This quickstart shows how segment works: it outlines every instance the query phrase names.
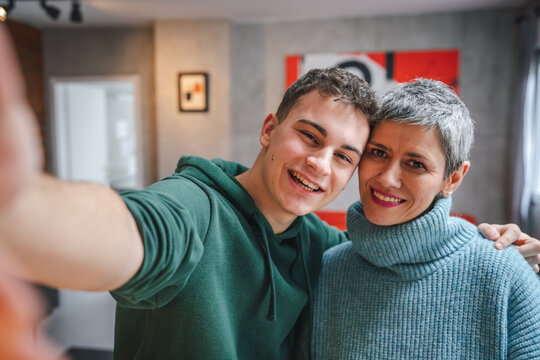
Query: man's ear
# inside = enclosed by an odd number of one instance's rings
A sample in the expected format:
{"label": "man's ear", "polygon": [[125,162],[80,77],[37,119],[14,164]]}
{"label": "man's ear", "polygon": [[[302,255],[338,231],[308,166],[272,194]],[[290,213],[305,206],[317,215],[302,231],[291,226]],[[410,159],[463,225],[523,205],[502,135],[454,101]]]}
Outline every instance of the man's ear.
{"label": "man's ear", "polygon": [[271,138],[275,129],[277,128],[278,124],[278,120],[275,114],[271,113],[264,120],[259,139],[262,146],[267,148],[270,144]]}
{"label": "man's ear", "polygon": [[443,187],[441,191],[442,195],[447,197],[451,195],[460,185],[464,177],[468,171],[470,166],[470,161],[464,161],[457,170],[456,170],[447,178]]}

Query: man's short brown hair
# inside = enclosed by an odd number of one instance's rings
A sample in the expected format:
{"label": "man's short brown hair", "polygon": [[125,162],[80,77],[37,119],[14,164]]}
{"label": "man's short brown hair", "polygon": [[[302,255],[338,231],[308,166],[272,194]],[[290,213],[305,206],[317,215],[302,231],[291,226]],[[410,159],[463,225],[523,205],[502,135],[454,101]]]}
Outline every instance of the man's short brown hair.
{"label": "man's short brown hair", "polygon": [[283,122],[290,111],[302,96],[312,91],[317,89],[321,96],[329,96],[336,97],[338,101],[343,101],[352,105],[359,110],[371,120],[378,111],[378,103],[374,92],[366,81],[351,73],[338,67],[332,67],[321,69],[312,69],[297,80],[287,89],[279,106],[276,114],[279,123]]}

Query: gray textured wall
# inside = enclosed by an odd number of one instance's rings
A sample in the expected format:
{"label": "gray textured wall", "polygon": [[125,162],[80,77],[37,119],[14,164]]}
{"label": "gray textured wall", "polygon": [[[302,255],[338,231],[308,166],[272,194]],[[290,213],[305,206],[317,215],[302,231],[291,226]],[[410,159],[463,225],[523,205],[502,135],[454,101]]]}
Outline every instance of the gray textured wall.
{"label": "gray textured wall", "polygon": [[[497,10],[412,16],[344,19],[273,23],[262,26],[252,25],[237,25],[233,34],[238,34],[239,38],[232,41],[242,43],[235,48],[234,56],[242,61],[232,61],[233,84],[253,77],[255,85],[247,92],[243,92],[243,88],[233,89],[234,96],[232,106],[232,127],[242,132],[232,131],[232,153],[235,160],[247,162],[259,147],[249,150],[255,143],[248,139],[257,139],[259,127],[265,114],[276,110],[284,90],[284,59],[286,55],[312,52],[456,49],[460,50],[460,73],[459,78],[461,95],[476,122],[476,142],[471,157],[472,167],[462,186],[454,195],[454,209],[473,214],[481,221],[504,222],[507,218],[507,170],[511,92],[513,88],[514,35],[514,12]],[[335,209],[346,209],[353,199],[357,199],[357,182],[354,178],[350,185],[329,207]],[[265,71],[264,92],[261,87],[260,71]],[[258,51],[262,46],[266,50],[263,61]],[[265,104],[263,109],[259,93],[264,93]]]}
{"label": "gray textured wall", "polygon": [[247,166],[253,163],[260,148],[258,135],[265,117],[266,95],[265,87],[266,79],[265,26],[260,24],[234,24],[231,31],[231,87],[230,91],[231,101],[231,158]]}
{"label": "gray textured wall", "polygon": [[[223,20],[202,20],[192,21],[168,20],[155,23],[155,66],[157,138],[158,150],[158,174],[160,178],[170,175],[174,171],[179,156],[188,154],[211,158],[215,157],[230,158],[231,140],[230,131],[231,127],[230,120],[230,22]],[[179,113],[177,78],[179,72],[200,72],[207,72],[209,76],[209,111],[202,113]]]}
{"label": "gray textured wall", "polygon": [[154,52],[153,27],[137,28],[61,29],[47,29],[43,31],[44,69],[46,93],[50,90],[50,77],[102,76],[139,75],[142,101],[143,137],[145,176],[145,183],[150,184],[156,180],[156,147],[155,143],[156,135],[154,112]]}

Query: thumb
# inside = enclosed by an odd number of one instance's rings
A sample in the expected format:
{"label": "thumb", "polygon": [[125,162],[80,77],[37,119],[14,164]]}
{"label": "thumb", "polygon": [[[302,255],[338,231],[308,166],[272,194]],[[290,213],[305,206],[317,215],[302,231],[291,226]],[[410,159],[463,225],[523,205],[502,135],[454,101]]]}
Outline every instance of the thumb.
{"label": "thumb", "polygon": [[478,225],[478,229],[486,238],[490,240],[495,241],[499,239],[501,234],[501,226],[497,224],[492,224],[482,223]]}

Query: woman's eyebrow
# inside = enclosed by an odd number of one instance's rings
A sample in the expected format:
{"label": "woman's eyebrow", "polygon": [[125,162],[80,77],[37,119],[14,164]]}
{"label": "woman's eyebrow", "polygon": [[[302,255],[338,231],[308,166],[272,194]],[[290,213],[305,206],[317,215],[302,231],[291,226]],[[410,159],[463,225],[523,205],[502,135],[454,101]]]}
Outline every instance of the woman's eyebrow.
{"label": "woman's eyebrow", "polygon": [[423,155],[411,152],[408,152],[405,154],[411,157],[422,159],[427,159],[427,157]]}
{"label": "woman's eyebrow", "polygon": [[389,150],[388,149],[385,145],[378,143],[375,142],[370,140],[368,143],[368,144],[379,147],[380,148],[385,150]]}
{"label": "woman's eyebrow", "polygon": [[[415,158],[424,159],[429,159],[424,155],[412,152],[406,152],[405,154],[408,156]],[[371,141],[369,141],[369,144],[373,146],[375,146],[384,150],[388,150],[388,147],[382,144]]]}

